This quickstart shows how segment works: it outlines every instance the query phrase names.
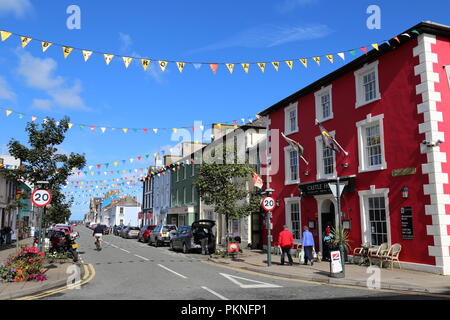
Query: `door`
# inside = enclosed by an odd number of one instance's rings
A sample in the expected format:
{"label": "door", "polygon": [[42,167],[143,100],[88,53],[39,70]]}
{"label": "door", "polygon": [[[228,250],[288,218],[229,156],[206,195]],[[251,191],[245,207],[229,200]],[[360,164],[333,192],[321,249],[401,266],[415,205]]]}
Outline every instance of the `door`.
{"label": "door", "polygon": [[[321,250],[323,254],[325,246],[325,245],[323,241],[325,233],[327,227],[334,228],[336,228],[336,222],[335,209],[334,204],[330,201],[328,206],[324,205],[323,208],[325,211],[321,213],[321,231],[319,240],[321,244]],[[328,207],[328,210],[325,209]]]}
{"label": "door", "polygon": [[251,228],[252,226],[251,233],[251,248],[254,249],[262,249],[262,219],[263,215],[261,213],[257,212],[256,213],[252,213],[251,220]]}

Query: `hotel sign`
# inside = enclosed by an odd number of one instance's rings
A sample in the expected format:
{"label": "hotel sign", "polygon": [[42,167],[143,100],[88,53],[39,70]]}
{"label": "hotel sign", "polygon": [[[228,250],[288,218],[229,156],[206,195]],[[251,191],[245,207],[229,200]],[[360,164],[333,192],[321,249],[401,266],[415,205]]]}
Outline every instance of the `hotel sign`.
{"label": "hotel sign", "polygon": [[[332,194],[332,191],[329,186],[330,183],[336,182],[335,178],[334,179],[326,180],[318,182],[308,183],[299,184],[299,192],[304,196],[314,196],[319,195]],[[344,177],[340,179],[340,183],[347,185],[344,188],[343,192],[355,192],[355,177]]]}

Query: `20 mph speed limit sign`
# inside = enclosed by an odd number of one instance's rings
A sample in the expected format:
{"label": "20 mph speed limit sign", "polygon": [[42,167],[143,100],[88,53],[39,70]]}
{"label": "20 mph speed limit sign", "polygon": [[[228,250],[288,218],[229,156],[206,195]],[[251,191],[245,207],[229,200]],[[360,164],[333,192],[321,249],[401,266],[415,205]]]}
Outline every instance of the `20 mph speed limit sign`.
{"label": "20 mph speed limit sign", "polygon": [[271,197],[264,197],[262,201],[262,208],[267,211],[273,211],[275,207],[275,199]]}
{"label": "20 mph speed limit sign", "polygon": [[52,197],[50,191],[43,189],[37,189],[32,193],[32,197],[31,198],[33,204],[39,207],[44,207],[50,203],[52,199]]}

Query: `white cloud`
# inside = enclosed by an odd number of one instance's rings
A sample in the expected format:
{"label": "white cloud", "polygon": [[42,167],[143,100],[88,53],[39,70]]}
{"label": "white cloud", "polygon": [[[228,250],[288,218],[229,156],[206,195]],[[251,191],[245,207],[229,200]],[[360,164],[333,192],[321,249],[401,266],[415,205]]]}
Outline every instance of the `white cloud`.
{"label": "white cloud", "polygon": [[7,82],[4,78],[0,76],[0,99],[15,101],[16,97],[16,95],[10,88]]}
{"label": "white cloud", "polygon": [[57,62],[50,58],[41,59],[33,56],[27,52],[16,51],[19,57],[19,66],[16,72],[25,79],[25,83],[31,88],[44,91],[52,99],[34,99],[33,103],[33,107],[48,110],[54,106],[65,109],[89,110],[81,97],[82,87],[80,80],[75,80],[73,85],[69,85],[67,79],[54,74],[57,68]]}
{"label": "white cloud", "polygon": [[285,0],[281,3],[280,3],[276,6],[276,10],[281,13],[285,13],[290,12],[296,9],[297,7],[304,6],[317,3],[319,1],[317,0]]}
{"label": "white cloud", "polygon": [[133,42],[131,36],[127,34],[120,32],[119,33],[119,39],[121,44],[120,51],[124,53],[129,51],[129,50],[132,46]]}
{"label": "white cloud", "polygon": [[25,16],[33,11],[33,7],[30,1],[31,0],[0,0],[0,15],[4,16],[7,15],[13,14],[16,18],[24,18]]}
{"label": "white cloud", "polygon": [[330,34],[332,31],[327,25],[319,24],[314,24],[303,26],[279,26],[268,24],[266,24],[247,29],[229,38],[209,45],[201,48],[190,51],[190,53],[205,51],[217,50],[234,47],[255,48],[267,48],[281,45],[286,43],[307,40],[322,38]]}

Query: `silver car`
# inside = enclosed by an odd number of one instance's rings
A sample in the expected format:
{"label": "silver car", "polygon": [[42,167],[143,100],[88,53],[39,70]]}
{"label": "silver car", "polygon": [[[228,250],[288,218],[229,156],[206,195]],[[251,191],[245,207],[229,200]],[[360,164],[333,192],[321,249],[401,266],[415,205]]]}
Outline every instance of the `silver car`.
{"label": "silver car", "polygon": [[128,239],[137,239],[140,231],[140,229],[139,227],[135,227],[127,226],[121,230],[121,237]]}

